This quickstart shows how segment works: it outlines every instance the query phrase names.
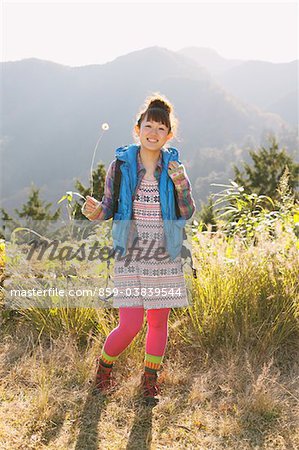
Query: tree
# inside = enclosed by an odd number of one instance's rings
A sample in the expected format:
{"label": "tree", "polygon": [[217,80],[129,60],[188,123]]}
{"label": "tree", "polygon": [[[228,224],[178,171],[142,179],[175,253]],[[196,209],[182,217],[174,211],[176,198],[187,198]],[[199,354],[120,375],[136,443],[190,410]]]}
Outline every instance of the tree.
{"label": "tree", "polygon": [[[265,195],[270,197],[274,200],[277,200],[279,196],[277,190],[280,179],[287,167],[290,175],[289,180],[289,185],[291,189],[295,190],[298,185],[299,166],[286,151],[285,149],[279,150],[279,145],[274,135],[269,137],[269,149],[264,147],[260,147],[257,152],[250,150],[249,153],[253,161],[253,166],[243,162],[243,167],[246,173],[241,173],[235,164],[233,167],[235,173],[235,177],[234,181],[240,186],[244,187],[245,192],[250,193],[255,193],[258,195]],[[298,194],[296,191],[295,195],[298,199]]]}
{"label": "tree", "polygon": [[41,234],[45,233],[49,225],[49,221],[56,221],[60,216],[61,212],[59,207],[54,213],[49,212],[52,205],[52,203],[47,203],[40,198],[39,189],[32,184],[30,190],[29,197],[26,203],[21,208],[20,210],[13,208],[17,215],[17,219],[12,217],[6,212],[4,208],[0,209],[2,215],[1,219],[3,223],[3,228],[2,235],[4,238],[5,229],[8,229],[10,232],[17,227],[25,226]]}
{"label": "tree", "polygon": [[57,220],[60,216],[60,208],[53,214],[51,214],[50,209],[53,203],[47,203],[39,198],[39,193],[40,189],[35,187],[31,184],[31,189],[28,200],[22,207],[21,211],[15,208],[16,213],[18,214],[19,218],[23,218],[35,220]]}
{"label": "tree", "polygon": [[[106,173],[105,167],[103,163],[99,163],[96,168],[92,173],[93,197],[100,201],[101,201],[104,194],[104,187],[105,183]],[[75,180],[75,188],[85,199],[87,195],[90,195],[90,187],[85,187],[79,180]],[[81,210],[82,204],[80,204],[76,201],[74,208],[74,220],[80,220],[84,219],[89,220],[82,214]]]}

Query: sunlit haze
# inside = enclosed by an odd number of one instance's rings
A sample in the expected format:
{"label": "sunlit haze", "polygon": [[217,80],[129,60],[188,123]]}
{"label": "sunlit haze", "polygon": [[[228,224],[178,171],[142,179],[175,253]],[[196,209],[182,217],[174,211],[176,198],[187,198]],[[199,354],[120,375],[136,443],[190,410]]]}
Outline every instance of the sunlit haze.
{"label": "sunlit haze", "polygon": [[175,51],[187,46],[206,47],[214,50],[225,58],[246,60],[251,59],[275,62],[288,62],[298,58],[298,7],[296,2],[212,2],[162,2],[111,2],[107,3],[101,2],[23,2],[3,1],[2,6],[2,61],[12,61],[33,57],[73,66],[105,63],[130,52],[155,45]]}

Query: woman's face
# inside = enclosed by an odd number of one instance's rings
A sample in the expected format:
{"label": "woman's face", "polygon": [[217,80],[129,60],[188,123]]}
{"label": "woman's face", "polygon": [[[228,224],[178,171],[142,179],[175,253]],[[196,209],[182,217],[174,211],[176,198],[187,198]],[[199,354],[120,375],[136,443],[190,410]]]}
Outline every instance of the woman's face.
{"label": "woman's face", "polygon": [[160,150],[167,141],[174,135],[171,131],[169,134],[167,126],[159,122],[150,121],[145,118],[142,122],[140,128],[136,124],[135,129],[136,134],[139,136],[141,145],[145,148],[152,150]]}

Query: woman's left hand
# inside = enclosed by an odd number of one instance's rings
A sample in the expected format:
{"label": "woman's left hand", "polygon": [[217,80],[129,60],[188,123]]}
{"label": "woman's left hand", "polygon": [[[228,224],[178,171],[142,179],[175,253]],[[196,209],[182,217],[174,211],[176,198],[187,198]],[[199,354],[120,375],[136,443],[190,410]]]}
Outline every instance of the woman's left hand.
{"label": "woman's left hand", "polygon": [[174,169],[176,169],[181,165],[177,162],[179,161],[170,161],[169,164],[168,168],[169,172],[172,172],[176,170]]}
{"label": "woman's left hand", "polygon": [[171,161],[170,163],[169,161],[168,173],[169,175],[176,187],[180,187],[183,183],[184,185],[184,180],[186,179],[186,175],[184,167],[184,165],[179,163],[178,161]]}

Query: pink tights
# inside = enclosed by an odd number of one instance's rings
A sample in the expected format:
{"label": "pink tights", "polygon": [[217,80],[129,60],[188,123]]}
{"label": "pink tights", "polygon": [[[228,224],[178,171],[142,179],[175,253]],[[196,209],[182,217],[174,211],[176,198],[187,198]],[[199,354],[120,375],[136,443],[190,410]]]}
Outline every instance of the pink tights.
{"label": "pink tights", "polygon": [[[105,352],[110,356],[117,356],[124,351],[141,329],[143,327],[144,317],[144,307],[119,307],[119,324],[107,337],[103,347]],[[170,311],[170,308],[163,308],[159,309],[155,309],[147,310],[147,319],[148,327],[146,337],[146,353],[157,356],[163,356],[165,351],[168,335],[168,319]]]}

